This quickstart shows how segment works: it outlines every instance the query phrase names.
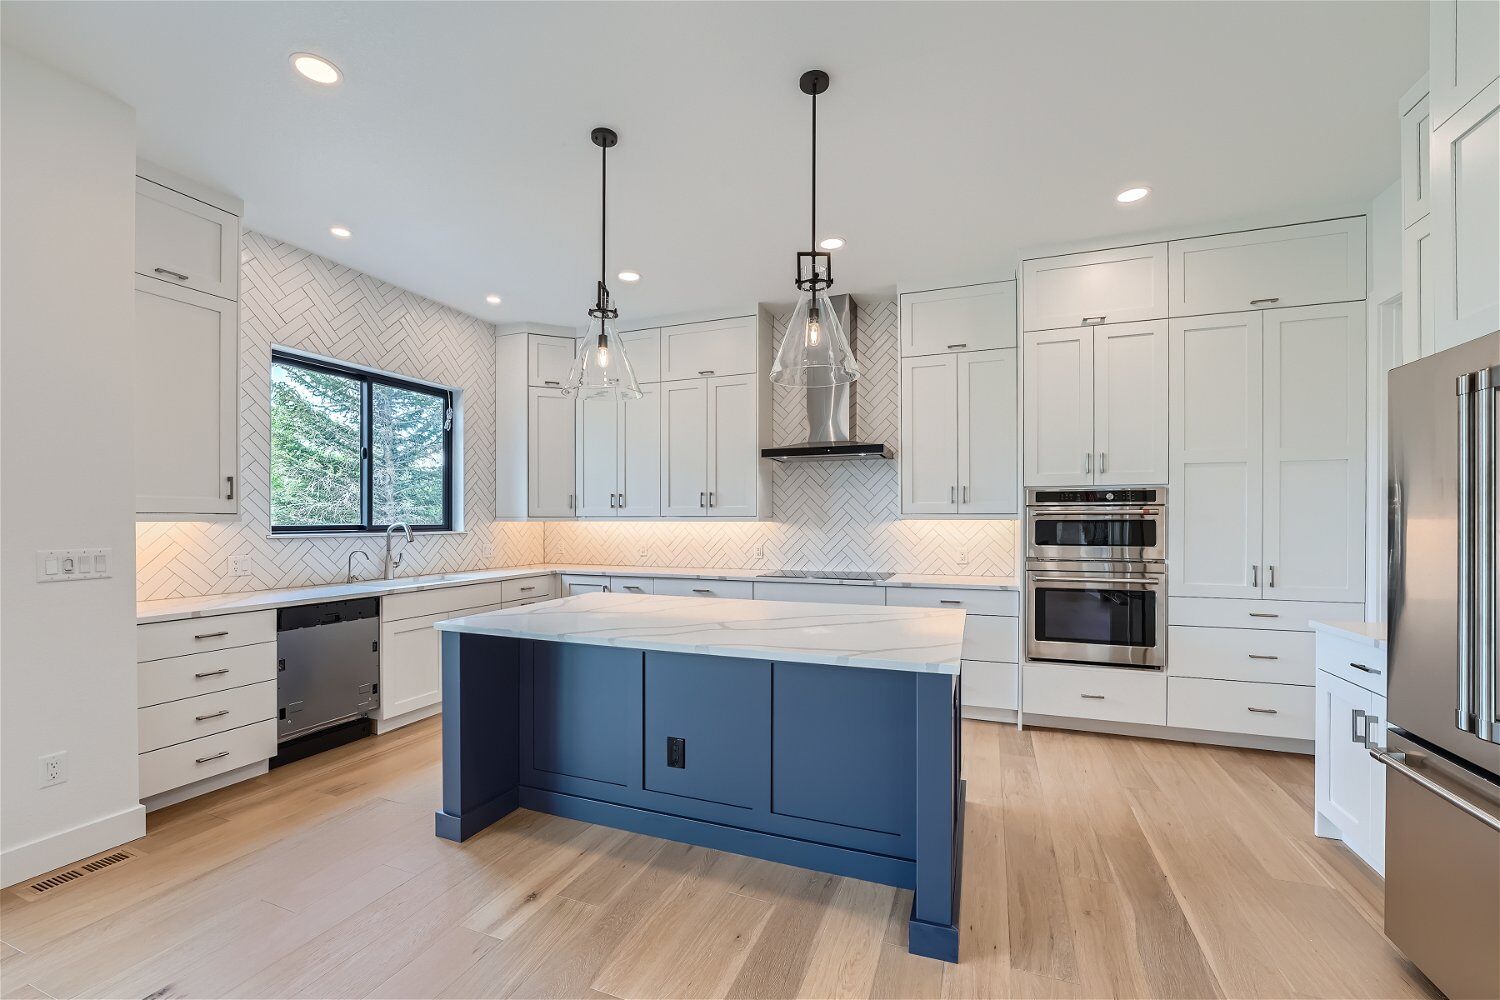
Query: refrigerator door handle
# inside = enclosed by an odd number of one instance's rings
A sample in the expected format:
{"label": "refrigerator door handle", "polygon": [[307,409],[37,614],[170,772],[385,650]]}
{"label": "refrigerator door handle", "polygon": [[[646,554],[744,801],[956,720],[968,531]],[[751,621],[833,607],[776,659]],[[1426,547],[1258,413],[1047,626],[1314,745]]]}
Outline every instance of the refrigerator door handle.
{"label": "refrigerator door handle", "polygon": [[1398,751],[1391,751],[1377,747],[1368,750],[1369,755],[1383,765],[1410,779],[1424,789],[1495,831],[1500,833],[1500,820],[1405,764],[1408,754]]}
{"label": "refrigerator door handle", "polygon": [[1474,733],[1473,677],[1475,661],[1474,638],[1474,480],[1475,461],[1474,394],[1477,373],[1466,373],[1457,379],[1457,539],[1458,582],[1457,593],[1457,659],[1456,726],[1460,731]]}
{"label": "refrigerator door handle", "polygon": [[1476,445],[1474,470],[1476,499],[1475,575],[1473,660],[1475,701],[1474,710],[1475,735],[1486,741],[1497,742],[1497,734],[1496,643],[1497,498],[1496,493],[1496,393],[1500,378],[1500,364],[1477,373],[1475,404]]}

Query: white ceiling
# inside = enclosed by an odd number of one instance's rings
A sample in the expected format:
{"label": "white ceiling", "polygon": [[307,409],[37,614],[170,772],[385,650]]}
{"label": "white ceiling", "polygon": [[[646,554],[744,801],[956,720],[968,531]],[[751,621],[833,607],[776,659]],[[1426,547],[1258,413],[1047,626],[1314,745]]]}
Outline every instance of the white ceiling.
{"label": "white ceiling", "polygon": [[[622,135],[611,157],[610,273],[623,318],[708,311],[756,301],[791,301],[794,255],[808,236],[808,101],[796,88],[803,69],[827,68],[833,86],[819,102],[819,230],[850,241],[835,257],[838,291],[885,292],[904,281],[1008,275],[1021,248],[1265,216],[1295,217],[1361,205],[1398,176],[1397,98],[1426,70],[1426,2],[1024,3],[72,3],[4,2],[4,38],[110,91],[138,109],[141,156],[244,198],[248,225],[492,321],[585,322],[598,264],[598,157],[589,129],[607,123]],[[287,56],[301,49],[325,55],[346,73],[341,86],[321,89],[291,72]],[[1131,208],[1114,205],[1114,193],[1133,184],[1151,185],[1153,196]],[[645,275],[633,288],[612,279],[625,266]],[[347,243],[328,236],[335,222],[355,232]]]}

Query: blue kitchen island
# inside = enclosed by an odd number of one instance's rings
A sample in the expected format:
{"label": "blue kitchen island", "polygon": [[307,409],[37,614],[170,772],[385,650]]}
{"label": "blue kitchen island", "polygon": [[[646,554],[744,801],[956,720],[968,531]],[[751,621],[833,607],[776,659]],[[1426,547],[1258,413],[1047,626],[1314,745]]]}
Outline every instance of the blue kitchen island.
{"label": "blue kitchen island", "polygon": [[811,604],[593,593],[442,622],[443,807],[436,815],[437,836],[461,842],[520,807],[696,845],[914,890],[908,945],[913,954],[957,961],[964,788],[960,772],[959,683],[964,615],[956,610]]}

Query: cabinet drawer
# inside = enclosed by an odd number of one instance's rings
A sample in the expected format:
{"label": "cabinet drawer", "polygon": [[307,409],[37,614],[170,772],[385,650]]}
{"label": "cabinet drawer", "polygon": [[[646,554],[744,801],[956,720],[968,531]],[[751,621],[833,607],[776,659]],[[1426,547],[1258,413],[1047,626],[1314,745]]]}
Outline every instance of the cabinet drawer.
{"label": "cabinet drawer", "polygon": [[396,621],[503,603],[506,599],[506,586],[518,581],[495,581],[495,582],[388,595],[381,597],[381,621]]}
{"label": "cabinet drawer", "polygon": [[1017,347],[1015,281],[993,283],[900,294],[901,355],[911,356]]}
{"label": "cabinet drawer", "polygon": [[232,214],[138,176],[136,183],[136,230],[135,269],[139,274],[232,300],[237,298],[239,273],[239,219]]}
{"label": "cabinet drawer", "polygon": [[655,594],[655,578],[643,577],[610,577],[609,582],[610,589],[614,592],[630,594]]}
{"label": "cabinet drawer", "polygon": [[965,660],[1011,663],[1019,663],[1019,620],[1014,618],[980,615],[969,613],[965,619],[962,655]]}
{"label": "cabinet drawer", "polygon": [[258,722],[274,719],[277,713],[276,683],[274,679],[241,687],[144,708],[138,711],[139,751],[143,753]]}
{"label": "cabinet drawer", "polygon": [[152,661],[138,665],[138,707],[144,707],[276,679],[277,666],[276,645],[273,641],[205,653]]}
{"label": "cabinet drawer", "polygon": [[1168,245],[1172,316],[1188,316],[1357,300],[1365,297],[1366,271],[1365,219],[1356,218],[1279,227],[1172,242]]}
{"label": "cabinet drawer", "polygon": [[560,388],[566,379],[576,353],[578,342],[569,338],[529,335],[527,339],[528,385],[535,387],[545,387]]}
{"label": "cabinet drawer", "polygon": [[[548,575],[521,579],[501,581],[501,602],[507,602],[530,599],[555,597],[558,591],[557,580],[555,576]],[[461,606],[466,607],[472,606],[465,601]]]}
{"label": "cabinet drawer", "polygon": [[751,599],[753,595],[752,583],[745,581],[702,580],[689,578],[667,577],[655,578],[655,594],[659,595],[743,599]]}
{"label": "cabinet drawer", "polygon": [[970,660],[966,658],[961,662],[961,701],[964,706],[995,709],[1015,710],[1017,706],[1016,693],[1017,665],[1013,663],[1001,663]]}
{"label": "cabinet drawer", "polygon": [[748,374],[756,373],[757,317],[752,316],[660,328],[660,378],[664,381],[713,376]]}
{"label": "cabinet drawer", "polygon": [[1314,682],[1313,646],[1314,635],[1306,632],[1259,629],[1170,626],[1167,662],[1169,676],[1309,685]]}
{"label": "cabinet drawer", "polygon": [[1168,597],[1168,620],[1170,625],[1263,629],[1290,631],[1311,631],[1310,620],[1356,620],[1363,617],[1363,604],[1353,603],[1279,601],[1251,599]]}
{"label": "cabinet drawer", "polygon": [[953,608],[966,611],[974,615],[1017,617],[1019,613],[1019,593],[1012,591],[992,591],[962,588],[890,587],[886,589],[886,603],[891,606]]}
{"label": "cabinet drawer", "polygon": [[1316,636],[1315,657],[1316,667],[1383,698],[1387,691],[1387,651],[1338,636],[1321,634]]}
{"label": "cabinet drawer", "polygon": [[883,605],[887,603],[884,588],[852,585],[809,583],[757,582],[753,585],[755,600],[862,605]]}
{"label": "cabinet drawer", "polygon": [[273,720],[266,720],[139,755],[139,793],[142,799],[273,757],[277,751],[276,724]]}
{"label": "cabinet drawer", "polygon": [[608,588],[608,578],[600,576],[586,576],[566,575],[561,578],[563,596],[572,596],[580,594],[601,592]]}
{"label": "cabinet drawer", "polygon": [[1068,328],[1100,323],[1131,322],[1168,317],[1167,244],[1150,244],[1024,261],[1022,266],[1023,328],[1028,331]]}
{"label": "cabinet drawer", "polygon": [[1186,677],[1173,677],[1168,680],[1167,721],[1173,727],[1294,739],[1313,740],[1315,693],[1312,686],[1240,682]]}
{"label": "cabinet drawer", "polygon": [[1166,676],[1158,671],[1045,664],[1028,664],[1023,667],[1023,704],[1025,712],[1052,716],[1159,725],[1166,723]]}
{"label": "cabinet drawer", "polygon": [[138,663],[233,647],[275,641],[276,611],[269,610],[137,625]]}

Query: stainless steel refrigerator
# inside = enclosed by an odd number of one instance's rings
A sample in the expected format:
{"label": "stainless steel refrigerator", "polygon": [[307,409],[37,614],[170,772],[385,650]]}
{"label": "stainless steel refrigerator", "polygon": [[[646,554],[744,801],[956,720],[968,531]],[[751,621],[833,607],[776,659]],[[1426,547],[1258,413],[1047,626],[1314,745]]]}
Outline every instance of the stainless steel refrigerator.
{"label": "stainless steel refrigerator", "polygon": [[1498,332],[1391,371],[1389,387],[1390,496],[1389,673],[1389,746],[1370,751],[1386,768],[1386,935],[1449,997],[1500,997],[1500,698],[1496,676],[1497,625],[1500,615],[1497,557],[1500,546],[1496,466],[1500,339]]}

